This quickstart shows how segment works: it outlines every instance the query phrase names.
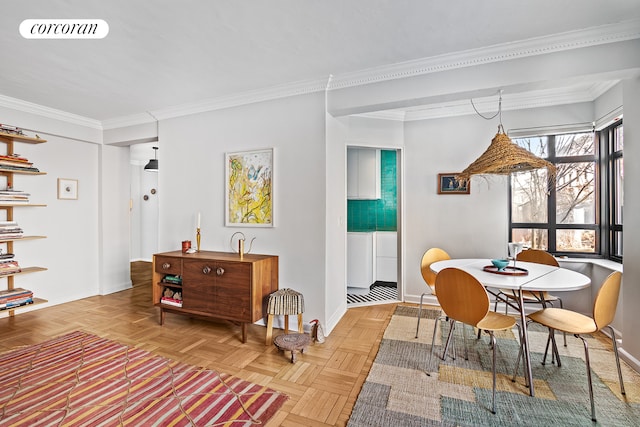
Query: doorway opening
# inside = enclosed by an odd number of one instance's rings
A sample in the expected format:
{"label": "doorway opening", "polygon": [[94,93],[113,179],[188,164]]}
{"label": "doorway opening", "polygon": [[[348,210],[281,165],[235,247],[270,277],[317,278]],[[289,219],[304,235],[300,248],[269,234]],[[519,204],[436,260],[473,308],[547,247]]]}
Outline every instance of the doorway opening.
{"label": "doorway opening", "polygon": [[402,301],[402,288],[401,215],[401,150],[396,148],[388,148],[357,146],[347,146],[347,155],[347,306],[352,307]]}

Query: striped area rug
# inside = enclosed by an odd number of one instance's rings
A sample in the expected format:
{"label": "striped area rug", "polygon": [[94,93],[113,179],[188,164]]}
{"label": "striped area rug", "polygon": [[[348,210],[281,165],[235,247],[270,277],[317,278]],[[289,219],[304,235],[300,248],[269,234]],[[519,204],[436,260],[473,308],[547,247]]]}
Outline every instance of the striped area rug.
{"label": "striped area rug", "polygon": [[271,389],[214,371],[197,368],[154,355],[146,351],[129,347],[86,333],[77,331],[42,343],[22,348],[0,355],[0,426],[50,426],[55,425],[78,426],[247,426],[266,423],[289,397]]}
{"label": "striped area rug", "polygon": [[582,341],[568,335],[568,347],[562,346],[562,339],[558,340],[562,366],[541,363],[547,336],[546,330],[533,323],[529,330],[536,397],[529,396],[521,368],[515,383],[511,381],[519,347],[516,329],[495,334],[498,342],[496,415],[491,413],[492,373],[491,351],[486,335],[479,341],[467,326],[468,361],[464,357],[463,338],[459,335],[462,328],[456,328],[455,346],[458,357],[454,360],[449,356],[445,362],[438,357],[447,338],[448,324],[442,326],[436,333],[436,354],[428,364],[434,320],[440,311],[424,310],[418,338],[415,339],[417,307],[399,305],[386,329],[375,360],[358,397],[347,427],[393,426],[640,426],[640,375],[624,363],[623,368],[626,396],[620,394],[614,357],[609,339],[600,334],[588,338],[593,376],[597,423],[592,423]]}

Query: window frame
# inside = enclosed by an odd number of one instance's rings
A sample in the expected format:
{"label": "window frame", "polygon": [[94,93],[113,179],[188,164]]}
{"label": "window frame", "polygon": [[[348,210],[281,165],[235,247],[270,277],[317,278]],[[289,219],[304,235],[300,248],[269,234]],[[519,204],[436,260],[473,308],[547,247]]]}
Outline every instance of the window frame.
{"label": "window frame", "polygon": [[[602,257],[602,237],[603,233],[602,226],[602,213],[601,209],[602,203],[601,195],[603,191],[602,184],[603,171],[601,165],[602,151],[598,142],[598,133],[593,130],[577,130],[573,132],[544,135],[532,135],[527,138],[533,138],[545,136],[548,138],[548,155],[547,160],[555,165],[570,163],[592,162],[594,177],[594,210],[595,220],[593,224],[557,224],[556,217],[556,187],[554,182],[547,189],[547,223],[513,223],[512,177],[510,176],[508,182],[509,235],[512,241],[514,230],[522,229],[532,229],[547,230],[547,251],[559,256],[578,256],[586,258],[593,258]],[[590,131],[594,133],[594,154],[571,156],[556,156],[556,138],[561,135],[586,133]],[[591,230],[595,232],[594,252],[558,251],[556,235],[558,230]]]}
{"label": "window frame", "polygon": [[615,150],[617,139],[617,130],[619,129],[623,132],[623,119],[619,118],[598,133],[600,138],[599,145],[603,154],[601,163],[601,167],[606,180],[602,183],[605,202],[601,209],[604,219],[602,225],[602,236],[608,236],[604,241],[605,245],[602,252],[602,256],[610,260],[622,263],[624,254],[618,255],[615,249],[618,245],[618,233],[623,234],[623,218],[621,214],[622,221],[618,224],[616,220],[620,211],[622,215],[623,207],[617,197],[617,189],[616,160],[624,158],[624,147],[620,150]]}

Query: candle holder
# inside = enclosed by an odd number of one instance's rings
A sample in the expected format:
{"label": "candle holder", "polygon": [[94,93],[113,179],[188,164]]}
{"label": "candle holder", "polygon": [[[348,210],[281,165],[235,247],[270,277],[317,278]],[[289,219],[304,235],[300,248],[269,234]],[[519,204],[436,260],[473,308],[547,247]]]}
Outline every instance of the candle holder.
{"label": "candle holder", "polygon": [[201,241],[201,237],[200,228],[198,227],[196,231],[196,238],[197,252],[200,252]]}

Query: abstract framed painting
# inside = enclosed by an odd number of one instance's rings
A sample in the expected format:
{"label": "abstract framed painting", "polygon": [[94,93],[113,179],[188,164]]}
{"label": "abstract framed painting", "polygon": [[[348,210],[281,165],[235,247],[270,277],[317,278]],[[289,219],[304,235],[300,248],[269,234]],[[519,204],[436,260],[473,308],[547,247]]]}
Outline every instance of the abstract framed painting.
{"label": "abstract framed painting", "polygon": [[257,150],[231,153],[226,153],[225,180],[225,226],[253,227],[274,227],[273,193],[274,148]]}
{"label": "abstract framed painting", "polygon": [[438,181],[437,194],[470,194],[470,179],[463,182],[456,180],[456,173],[439,173],[438,176]]}

